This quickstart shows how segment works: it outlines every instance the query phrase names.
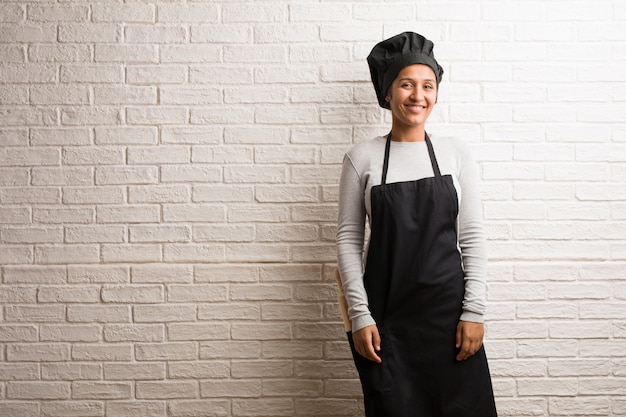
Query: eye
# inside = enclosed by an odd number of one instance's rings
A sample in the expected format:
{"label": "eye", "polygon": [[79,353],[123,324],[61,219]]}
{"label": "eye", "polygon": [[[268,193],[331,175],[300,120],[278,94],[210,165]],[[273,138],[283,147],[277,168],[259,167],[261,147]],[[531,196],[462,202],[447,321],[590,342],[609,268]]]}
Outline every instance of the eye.
{"label": "eye", "polygon": [[408,82],[404,82],[406,83],[402,83],[401,86],[403,88],[412,88],[412,84]]}
{"label": "eye", "polygon": [[430,84],[426,84],[425,87],[427,89],[433,89],[434,87]]}

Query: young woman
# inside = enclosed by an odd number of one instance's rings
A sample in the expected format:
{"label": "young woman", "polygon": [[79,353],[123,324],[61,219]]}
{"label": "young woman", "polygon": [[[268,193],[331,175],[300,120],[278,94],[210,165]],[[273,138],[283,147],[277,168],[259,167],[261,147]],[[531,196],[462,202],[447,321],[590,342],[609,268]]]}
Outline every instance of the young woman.
{"label": "young woman", "polygon": [[[341,177],[337,239],[338,263],[352,327],[348,337],[362,385],[367,417],[492,417],[497,416],[486,356],[482,346],[484,330],[486,252],[479,189],[477,164],[471,158],[468,148],[462,141],[444,138],[431,139],[425,130],[425,124],[435,105],[443,71],[433,55],[433,43],[417,33],[406,32],[376,44],[368,57],[371,76],[380,106],[391,111],[392,125],[390,134],[357,144],[345,155]],[[366,217],[372,231],[364,246]]]}

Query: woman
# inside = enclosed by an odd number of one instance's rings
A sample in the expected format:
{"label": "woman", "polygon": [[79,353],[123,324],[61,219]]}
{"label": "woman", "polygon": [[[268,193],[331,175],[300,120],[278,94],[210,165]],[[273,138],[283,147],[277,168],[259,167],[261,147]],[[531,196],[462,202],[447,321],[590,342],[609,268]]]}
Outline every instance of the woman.
{"label": "woman", "polygon": [[[433,43],[417,33],[406,32],[376,44],[368,57],[371,76],[380,106],[392,111],[392,126],[389,135],[357,144],[345,155],[341,177],[337,239],[338,263],[352,327],[348,337],[362,385],[367,417],[493,417],[496,412],[487,361],[483,347],[486,255],[479,192],[478,171],[466,145],[457,140],[442,138],[430,139],[425,130],[425,124],[437,100],[438,87],[443,73],[433,54]],[[371,229],[370,239],[364,250],[366,215]]]}

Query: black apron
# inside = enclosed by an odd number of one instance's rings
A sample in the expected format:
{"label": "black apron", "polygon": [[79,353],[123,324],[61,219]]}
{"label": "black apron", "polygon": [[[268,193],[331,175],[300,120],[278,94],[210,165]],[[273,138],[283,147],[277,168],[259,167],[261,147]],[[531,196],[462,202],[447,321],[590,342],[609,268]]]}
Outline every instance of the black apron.
{"label": "black apron", "polygon": [[456,361],[457,350],[455,346],[456,329],[461,315],[464,295],[464,274],[457,242],[456,220],[458,213],[458,201],[451,175],[442,176],[429,137],[425,138],[435,177],[390,184],[386,183],[391,137],[389,133],[386,145],[381,184],[371,188],[371,236],[364,278],[371,313],[377,324],[381,338],[381,365],[362,357],[355,350],[350,332],[349,341],[364,393],[365,412],[367,417],[492,417],[497,415],[487,360],[483,348],[465,361]]}

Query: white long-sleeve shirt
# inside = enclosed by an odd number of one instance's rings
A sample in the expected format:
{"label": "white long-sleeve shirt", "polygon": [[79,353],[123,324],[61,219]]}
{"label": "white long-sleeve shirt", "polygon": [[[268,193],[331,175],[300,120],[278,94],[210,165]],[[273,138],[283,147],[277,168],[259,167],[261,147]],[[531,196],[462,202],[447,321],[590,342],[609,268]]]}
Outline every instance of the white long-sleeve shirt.
{"label": "white long-sleeve shirt", "polygon": [[[381,136],[355,145],[344,157],[339,194],[339,209],[337,235],[337,245],[338,265],[348,305],[348,314],[352,322],[352,330],[356,331],[375,322],[368,308],[368,300],[363,281],[364,264],[367,256],[366,223],[371,217],[371,188],[381,183],[386,138]],[[459,140],[448,138],[430,138],[442,175],[451,174],[458,197],[459,211],[457,219],[458,242],[465,276],[465,295],[461,320],[483,323],[485,310],[487,254],[480,196],[478,166],[472,157],[468,145]],[[387,183],[416,180],[434,175],[425,141],[417,142],[401,142],[391,141]]]}

